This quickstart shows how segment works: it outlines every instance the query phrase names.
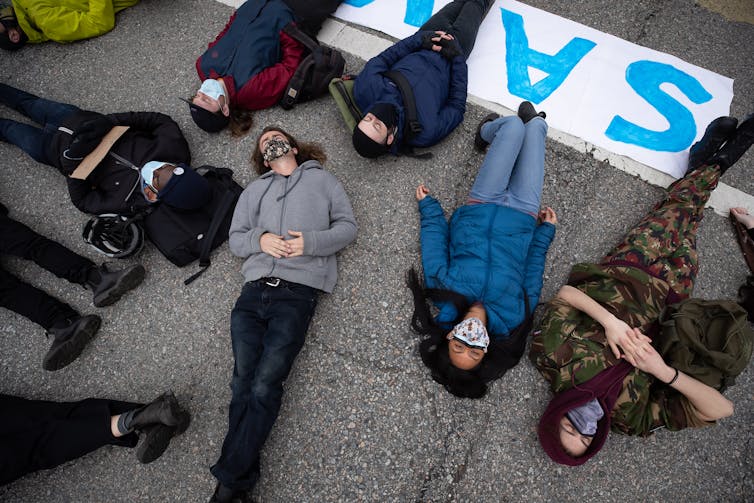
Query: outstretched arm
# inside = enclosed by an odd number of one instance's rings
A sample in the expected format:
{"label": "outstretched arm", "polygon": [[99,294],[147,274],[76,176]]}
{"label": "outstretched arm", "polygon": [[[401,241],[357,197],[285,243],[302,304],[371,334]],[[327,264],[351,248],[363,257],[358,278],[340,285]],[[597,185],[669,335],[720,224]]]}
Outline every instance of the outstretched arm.
{"label": "outstretched arm", "polygon": [[450,236],[449,227],[440,204],[436,199],[429,195],[429,191],[423,183],[416,188],[416,196],[419,206],[421,226],[421,245],[422,263],[426,282],[428,287],[433,288],[437,287],[446,273],[449,265],[449,251],[448,247]]}

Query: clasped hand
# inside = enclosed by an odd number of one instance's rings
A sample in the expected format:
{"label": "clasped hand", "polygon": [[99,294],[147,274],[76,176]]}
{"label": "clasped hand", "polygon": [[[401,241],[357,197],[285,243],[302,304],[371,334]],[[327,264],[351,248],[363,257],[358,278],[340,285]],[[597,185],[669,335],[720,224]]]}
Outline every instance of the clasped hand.
{"label": "clasped hand", "polygon": [[459,46],[452,35],[442,31],[436,31],[434,35],[429,33],[423,36],[422,43],[422,47],[439,53],[448,60],[452,60],[461,53]]}
{"label": "clasped hand", "polygon": [[651,339],[642,333],[639,328],[633,328],[616,317],[605,329],[607,341],[615,357],[624,359],[636,368],[656,376],[661,373],[666,365],[662,357],[651,344]]}
{"label": "clasped hand", "polygon": [[275,258],[289,258],[303,255],[304,245],[304,240],[302,232],[289,230],[288,234],[294,238],[286,240],[283,236],[267,232],[262,235],[260,239],[260,246],[263,252]]}

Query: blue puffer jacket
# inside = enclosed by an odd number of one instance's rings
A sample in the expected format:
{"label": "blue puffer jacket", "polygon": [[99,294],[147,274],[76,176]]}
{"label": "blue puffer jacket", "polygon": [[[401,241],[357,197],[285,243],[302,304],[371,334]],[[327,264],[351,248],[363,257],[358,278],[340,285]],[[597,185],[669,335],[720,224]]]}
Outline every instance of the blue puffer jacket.
{"label": "blue puffer jacket", "polygon": [[[531,311],[537,305],[541,290],[546,254],[555,233],[555,226],[548,223],[537,224],[535,217],[511,208],[492,204],[465,205],[456,210],[448,224],[438,201],[430,195],[420,201],[422,258],[426,287],[448,289],[464,295],[470,302],[481,301],[487,311],[488,327],[491,338],[503,341],[525,318],[524,288],[528,297]],[[448,325],[457,315],[455,308],[448,303],[442,303],[436,322]]]}
{"label": "blue puffer jacket", "polygon": [[458,56],[449,61],[436,52],[422,48],[422,36],[431,32],[421,31],[392,46],[370,60],[356,79],[354,85],[354,97],[360,109],[366,113],[375,103],[389,103],[395,105],[398,111],[398,129],[392,150],[395,154],[402,143],[404,114],[402,98],[398,89],[392,81],[382,75],[387,70],[398,70],[408,81],[414,93],[419,121],[424,130],[412,140],[411,146],[426,147],[436,144],[451,132],[462,122],[465,111],[468,79],[466,62],[463,56]]}

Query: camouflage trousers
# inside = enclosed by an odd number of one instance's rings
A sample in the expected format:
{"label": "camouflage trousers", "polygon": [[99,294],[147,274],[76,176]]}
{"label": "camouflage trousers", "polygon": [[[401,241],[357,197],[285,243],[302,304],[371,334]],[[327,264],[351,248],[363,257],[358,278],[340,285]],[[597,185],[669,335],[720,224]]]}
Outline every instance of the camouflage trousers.
{"label": "camouflage trousers", "polygon": [[670,185],[666,198],[655,206],[624,238],[602,261],[602,265],[618,261],[636,264],[650,274],[667,282],[674,291],[684,299],[691,295],[699,267],[696,246],[696,237],[698,226],[704,215],[704,207],[719,180],[720,172],[716,166],[702,166]]}

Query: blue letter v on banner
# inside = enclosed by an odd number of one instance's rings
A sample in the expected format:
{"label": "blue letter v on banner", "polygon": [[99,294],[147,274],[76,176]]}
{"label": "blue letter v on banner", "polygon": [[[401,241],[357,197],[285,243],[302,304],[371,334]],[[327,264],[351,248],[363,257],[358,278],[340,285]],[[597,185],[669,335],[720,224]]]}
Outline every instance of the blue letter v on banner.
{"label": "blue letter v on banner", "polygon": [[[533,50],[529,46],[522,16],[518,14],[501,8],[503,23],[506,35],[506,62],[508,82],[508,91],[512,94],[537,104],[551,95],[563,82],[577,64],[597,44],[589,40],[581,38],[573,38],[556,54],[552,56]],[[549,75],[532,86],[529,74],[529,67],[539,69]]]}

